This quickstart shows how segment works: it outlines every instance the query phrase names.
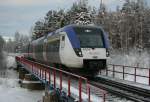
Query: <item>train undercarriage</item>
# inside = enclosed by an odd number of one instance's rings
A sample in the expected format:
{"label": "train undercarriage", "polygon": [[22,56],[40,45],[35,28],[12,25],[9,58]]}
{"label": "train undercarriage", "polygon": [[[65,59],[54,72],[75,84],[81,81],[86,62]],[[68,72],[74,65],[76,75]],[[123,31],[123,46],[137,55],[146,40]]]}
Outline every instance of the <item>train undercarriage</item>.
{"label": "train undercarriage", "polygon": [[80,75],[86,77],[96,77],[94,76],[98,75],[99,71],[106,68],[107,65],[106,60],[84,60],[83,63],[83,68],[69,68],[64,66],[63,69],[70,72]]}

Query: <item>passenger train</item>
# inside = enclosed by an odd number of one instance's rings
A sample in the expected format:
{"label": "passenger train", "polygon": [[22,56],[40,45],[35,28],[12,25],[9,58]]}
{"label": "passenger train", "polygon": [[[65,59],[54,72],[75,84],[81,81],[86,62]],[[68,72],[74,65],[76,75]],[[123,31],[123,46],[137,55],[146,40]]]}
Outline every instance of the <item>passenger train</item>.
{"label": "passenger train", "polygon": [[69,25],[59,29],[33,41],[27,45],[23,47],[23,51],[24,57],[46,64],[51,65],[49,64],[58,65],[62,65],[64,69],[79,73],[85,74],[88,75],[96,75],[98,71],[105,68],[107,63],[107,58],[109,54],[108,50],[109,44],[107,36],[103,29],[99,27],[95,26],[85,26],[73,25]]}

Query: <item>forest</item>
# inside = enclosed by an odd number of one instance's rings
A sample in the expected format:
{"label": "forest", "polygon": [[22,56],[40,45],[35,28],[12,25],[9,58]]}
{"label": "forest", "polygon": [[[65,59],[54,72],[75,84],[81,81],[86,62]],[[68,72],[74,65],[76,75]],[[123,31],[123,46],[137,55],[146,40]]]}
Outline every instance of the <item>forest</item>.
{"label": "forest", "polygon": [[79,0],[78,2],[74,2],[70,9],[66,10],[62,9],[58,10],[49,10],[43,19],[36,22],[33,25],[30,30],[30,37],[23,35],[18,32],[15,33],[14,40],[9,39],[5,44],[4,49],[9,52],[19,52],[20,47],[25,44],[29,43],[29,42],[47,34],[66,25],[72,24],[89,25],[95,25],[100,26],[105,29],[105,31],[108,35],[110,43],[110,49],[115,49],[128,52],[131,49],[135,49],[141,51],[150,48],[150,7],[147,5],[146,0],[125,0],[124,4],[120,7],[119,5],[117,6],[115,11],[111,11],[107,9],[108,7],[101,1],[99,5],[99,8],[93,7],[88,5],[88,0]]}

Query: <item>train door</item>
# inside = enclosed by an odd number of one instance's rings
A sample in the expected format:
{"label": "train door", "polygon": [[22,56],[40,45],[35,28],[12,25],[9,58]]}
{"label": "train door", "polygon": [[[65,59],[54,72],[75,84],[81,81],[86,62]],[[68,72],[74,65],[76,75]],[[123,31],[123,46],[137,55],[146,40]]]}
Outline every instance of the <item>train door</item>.
{"label": "train door", "polygon": [[60,52],[59,50],[60,59],[62,64],[64,63],[65,55],[64,57],[65,53],[65,43],[66,35],[65,37],[66,33],[64,32],[60,32]]}
{"label": "train door", "polygon": [[62,35],[61,38],[61,49],[63,50],[65,46],[65,35]]}

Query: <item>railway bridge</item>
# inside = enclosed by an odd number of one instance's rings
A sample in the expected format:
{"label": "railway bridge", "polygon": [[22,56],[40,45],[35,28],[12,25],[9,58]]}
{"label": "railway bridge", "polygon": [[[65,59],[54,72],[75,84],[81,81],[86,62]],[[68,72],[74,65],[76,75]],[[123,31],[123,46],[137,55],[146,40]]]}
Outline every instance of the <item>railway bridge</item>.
{"label": "railway bridge", "polygon": [[[55,89],[53,90],[57,90],[57,92],[59,92],[60,97],[62,93],[66,94],[67,101],[64,102],[76,102],[74,101],[81,102],[92,102],[90,101],[97,102],[105,102],[106,98],[106,91],[103,90],[95,87],[95,88],[90,85],[87,78],[86,78],[61,70],[61,68],[57,69],[57,68],[52,67],[42,64],[35,62],[29,60],[24,58],[25,57],[16,57],[16,60],[18,64],[22,66],[21,69],[21,70],[25,70],[29,73],[25,73],[26,74],[30,73],[31,74],[33,75],[41,81],[41,83],[44,83],[48,90]],[[92,90],[96,90],[95,95],[93,94],[95,93],[91,92],[91,88]]]}
{"label": "railway bridge", "polygon": [[[107,68],[104,70],[100,71],[99,76],[98,76],[91,80],[81,76],[71,73],[65,71],[60,68],[51,67],[40,63],[29,60],[23,57],[16,57],[16,60],[19,66],[19,70],[25,70],[24,74],[28,74],[29,73],[32,75],[42,83],[44,84],[46,90],[45,95],[46,95],[53,90],[59,97],[59,101],[66,102],[109,102],[111,96],[109,93],[111,93],[115,94],[120,97],[124,97],[125,98],[133,101],[134,102],[150,102],[150,69],[146,68],[140,68],[128,66],[116,65],[109,64]],[[117,78],[118,74],[121,74],[122,77]],[[140,84],[141,80],[145,80],[145,83],[141,83]],[[142,72],[147,72],[143,74]],[[130,76],[129,78],[127,77]],[[49,99],[48,97],[47,100]],[[46,102],[48,101],[43,101]]]}

